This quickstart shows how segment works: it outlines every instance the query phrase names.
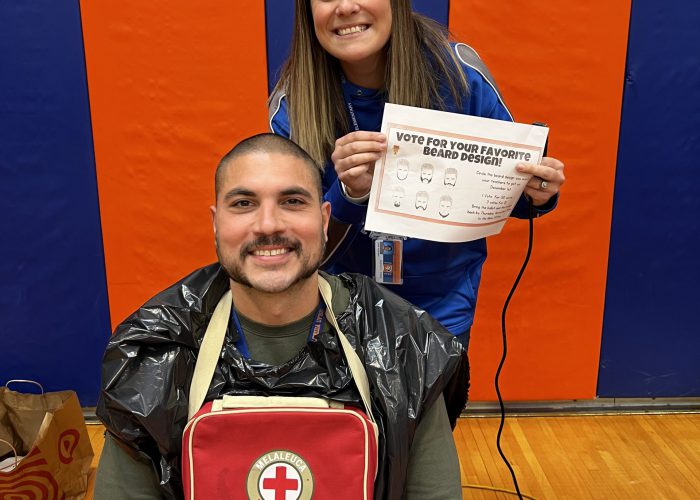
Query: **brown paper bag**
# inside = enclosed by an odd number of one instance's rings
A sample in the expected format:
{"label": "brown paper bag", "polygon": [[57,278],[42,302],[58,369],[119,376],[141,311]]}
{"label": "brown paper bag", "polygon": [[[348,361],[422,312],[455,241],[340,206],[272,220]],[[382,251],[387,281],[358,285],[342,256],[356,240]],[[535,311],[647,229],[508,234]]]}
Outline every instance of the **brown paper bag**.
{"label": "brown paper bag", "polygon": [[76,500],[84,498],[87,488],[88,475],[93,453],[79,401],[74,391],[65,391],[40,394],[25,394],[13,391],[5,387],[0,387],[0,439],[11,443],[12,447],[0,441],[0,460],[17,455],[22,458],[14,468],[14,460],[12,465],[0,471],[0,498]]}

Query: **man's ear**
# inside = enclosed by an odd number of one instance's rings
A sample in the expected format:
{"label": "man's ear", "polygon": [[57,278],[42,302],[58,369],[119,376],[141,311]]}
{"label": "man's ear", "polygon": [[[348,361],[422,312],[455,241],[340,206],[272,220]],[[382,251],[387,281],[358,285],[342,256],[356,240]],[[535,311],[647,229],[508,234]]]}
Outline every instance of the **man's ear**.
{"label": "man's ear", "polygon": [[212,223],[214,234],[216,237],[216,231],[217,233],[215,221],[216,211],[216,207],[213,205],[209,207]]}
{"label": "man's ear", "polygon": [[331,206],[330,202],[326,201],[321,205],[321,211],[323,223],[323,231],[327,243],[328,240],[328,231],[329,223],[331,215]]}

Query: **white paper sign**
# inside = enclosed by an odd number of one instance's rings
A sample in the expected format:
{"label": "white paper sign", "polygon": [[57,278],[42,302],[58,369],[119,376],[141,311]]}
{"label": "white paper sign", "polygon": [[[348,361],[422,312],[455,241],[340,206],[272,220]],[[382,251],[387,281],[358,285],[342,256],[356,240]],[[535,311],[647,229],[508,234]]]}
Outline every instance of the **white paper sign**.
{"label": "white paper sign", "polygon": [[376,164],[365,226],[365,230],[443,242],[464,242],[499,233],[531,176],[518,173],[514,167],[520,162],[537,164],[541,160],[549,128],[391,104],[386,103],[381,130],[388,138],[387,152]]}

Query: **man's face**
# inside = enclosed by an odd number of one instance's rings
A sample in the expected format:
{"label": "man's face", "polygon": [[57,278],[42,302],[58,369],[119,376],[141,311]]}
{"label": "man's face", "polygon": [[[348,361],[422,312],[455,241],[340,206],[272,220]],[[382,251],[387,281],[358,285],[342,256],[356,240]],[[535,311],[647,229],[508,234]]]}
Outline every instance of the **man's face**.
{"label": "man's face", "polygon": [[444,218],[448,216],[450,212],[452,203],[452,200],[448,198],[441,198],[439,204],[439,212],[440,216]]}
{"label": "man's face", "polygon": [[421,177],[420,175],[421,182],[426,183],[430,183],[432,179],[433,175],[433,167],[430,165],[426,164],[421,167]]}
{"label": "man's face", "polygon": [[409,167],[408,162],[404,161],[399,161],[397,165],[397,178],[400,180],[404,180],[408,177]]}
{"label": "man's face", "polygon": [[426,192],[418,192],[416,196],[415,206],[417,209],[419,208],[425,211],[427,208],[428,201],[428,197]]}
{"label": "man's face", "polygon": [[444,180],[444,184],[446,185],[455,186],[456,184],[456,179],[457,175],[456,172],[448,171],[445,174]]}
{"label": "man's face", "polygon": [[255,151],[235,158],[226,166],[215,206],[211,208],[219,261],[234,282],[266,293],[280,293],[312,276],[319,266],[323,256],[331,207],[327,202],[322,204],[309,166],[301,159],[286,154]]}

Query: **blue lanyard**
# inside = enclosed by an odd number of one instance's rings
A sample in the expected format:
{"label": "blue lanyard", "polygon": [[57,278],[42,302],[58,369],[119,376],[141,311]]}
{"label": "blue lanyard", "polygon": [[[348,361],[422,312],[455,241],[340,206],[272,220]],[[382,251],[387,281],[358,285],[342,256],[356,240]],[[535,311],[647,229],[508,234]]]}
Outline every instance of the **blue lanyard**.
{"label": "blue lanyard", "polygon": [[343,95],[344,93],[346,107],[350,115],[353,127],[356,132],[360,130],[356,115],[354,111],[354,107],[348,96],[344,85],[348,82],[345,77],[341,72],[341,82],[343,86]]}
{"label": "blue lanyard", "polygon": [[[245,359],[250,360],[251,358],[243,330],[236,312],[235,307],[232,307],[231,317],[238,335],[234,336],[234,344],[237,349]],[[315,316],[309,332],[308,341],[314,340],[320,332],[324,323],[326,307],[322,300],[321,300],[316,310]]]}

